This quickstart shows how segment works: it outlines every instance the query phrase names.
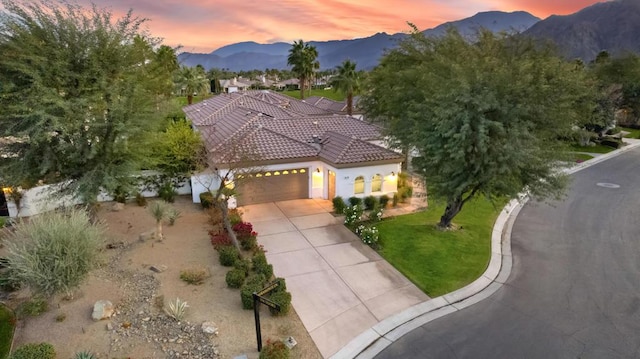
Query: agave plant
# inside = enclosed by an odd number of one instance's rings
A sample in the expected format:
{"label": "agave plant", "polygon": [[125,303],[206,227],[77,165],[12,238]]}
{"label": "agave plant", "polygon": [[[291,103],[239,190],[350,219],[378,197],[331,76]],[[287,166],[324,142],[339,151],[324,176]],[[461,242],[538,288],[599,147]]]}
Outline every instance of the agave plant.
{"label": "agave plant", "polygon": [[74,358],[75,359],[97,359],[97,357],[92,353],[88,351],[82,351],[77,353],[76,354]]}

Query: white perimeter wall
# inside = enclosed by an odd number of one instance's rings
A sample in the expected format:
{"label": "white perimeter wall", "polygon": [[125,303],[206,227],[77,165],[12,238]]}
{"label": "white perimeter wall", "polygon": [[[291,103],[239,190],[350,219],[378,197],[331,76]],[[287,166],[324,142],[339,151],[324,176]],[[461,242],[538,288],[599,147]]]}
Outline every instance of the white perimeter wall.
{"label": "white perimeter wall", "polygon": [[[80,204],[82,203],[79,199],[68,196],[61,197],[52,195],[55,191],[57,185],[43,185],[23,191],[23,195],[20,206],[20,211],[17,210],[16,204],[7,197],[7,203],[10,217],[27,217],[35,215],[62,207]],[[187,178],[176,191],[180,195],[191,193],[191,184]],[[141,185],[138,191],[145,197],[158,197],[157,191],[145,191]],[[113,197],[103,191],[97,198],[98,202],[112,201]],[[153,171],[143,171],[140,176],[150,176],[160,174]]]}

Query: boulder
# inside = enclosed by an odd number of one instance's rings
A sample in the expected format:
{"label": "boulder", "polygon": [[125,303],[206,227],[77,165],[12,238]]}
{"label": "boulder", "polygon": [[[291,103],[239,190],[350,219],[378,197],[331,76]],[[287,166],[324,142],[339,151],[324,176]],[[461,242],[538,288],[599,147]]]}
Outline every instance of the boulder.
{"label": "boulder", "polygon": [[217,335],[218,333],[218,329],[217,325],[213,322],[207,321],[208,322],[203,322],[201,326],[202,331],[207,334],[213,334]]}
{"label": "boulder", "polygon": [[106,300],[99,300],[94,304],[92,316],[93,320],[97,321],[110,318],[114,313],[114,306],[110,301]]}
{"label": "boulder", "polygon": [[117,202],[115,203],[114,203],[111,209],[112,211],[117,212],[123,210],[125,208],[125,204],[123,203]]}

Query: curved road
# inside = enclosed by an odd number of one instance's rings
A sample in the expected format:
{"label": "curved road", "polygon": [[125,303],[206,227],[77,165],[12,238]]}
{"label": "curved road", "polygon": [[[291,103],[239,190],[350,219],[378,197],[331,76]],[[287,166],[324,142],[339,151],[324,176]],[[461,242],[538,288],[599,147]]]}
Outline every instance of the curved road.
{"label": "curved road", "polygon": [[489,298],[475,305],[426,324],[409,333],[380,353],[377,358],[593,358],[640,358],[640,150],[636,149],[576,173],[566,199],[551,205],[537,203],[525,205],[515,223],[512,234],[513,270],[507,283]]}

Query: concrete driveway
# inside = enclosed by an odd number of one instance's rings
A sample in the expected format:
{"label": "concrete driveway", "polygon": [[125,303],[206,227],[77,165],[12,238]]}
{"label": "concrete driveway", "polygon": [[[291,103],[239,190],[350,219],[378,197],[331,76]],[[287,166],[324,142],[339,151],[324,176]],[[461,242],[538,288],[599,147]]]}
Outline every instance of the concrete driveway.
{"label": "concrete driveway", "polygon": [[363,244],[356,235],[343,226],[341,220],[331,215],[332,205],[330,201],[306,199],[245,206],[243,219],[253,224],[255,231],[259,234],[258,241],[267,251],[267,258],[274,268],[275,275],[286,279],[288,289],[292,294],[292,303],[297,313],[324,357],[331,356],[361,333],[389,316],[429,299],[426,295],[369,247]]}

